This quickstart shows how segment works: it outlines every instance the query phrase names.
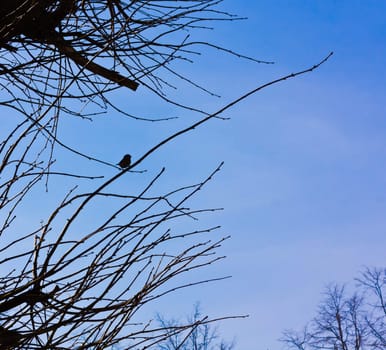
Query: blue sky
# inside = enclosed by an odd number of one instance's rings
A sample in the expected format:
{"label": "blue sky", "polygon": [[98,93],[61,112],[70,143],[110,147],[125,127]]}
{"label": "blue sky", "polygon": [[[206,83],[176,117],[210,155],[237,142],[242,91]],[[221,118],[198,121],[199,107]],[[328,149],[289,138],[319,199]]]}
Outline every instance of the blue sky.
{"label": "blue sky", "polygon": [[[324,287],[328,282],[350,282],[363,266],[384,266],[386,241],[386,114],[385,107],[386,43],[386,4],[378,1],[239,1],[224,1],[224,8],[249,19],[245,21],[217,24],[217,30],[198,34],[216,43],[262,60],[274,60],[275,65],[259,65],[208,49],[194,64],[179,64],[179,69],[195,81],[221,95],[221,99],[211,97],[182,84],[174,94],[179,100],[213,111],[250,89],[286,74],[312,66],[333,50],[334,56],[315,72],[268,88],[228,111],[229,121],[213,120],[194,132],[183,136],[151,157],[141,166],[154,173],[164,165],[168,171],[163,186],[188,185],[205,176],[221,161],[226,161],[223,170],[193,202],[198,207],[225,207],[224,211],[202,221],[223,225],[220,234],[233,236],[218,252],[227,255],[226,260],[202,272],[192,275],[192,279],[232,275],[232,279],[175,294],[153,307],[168,317],[181,317],[190,312],[194,302],[200,301],[204,312],[214,316],[249,314],[249,319],[224,322],[220,329],[226,339],[236,338],[238,349],[280,349],[282,345],[277,340],[285,328],[301,328],[314,315]],[[157,116],[181,116],[178,120],[162,124],[131,123],[128,129],[126,120],[112,112],[93,121],[93,134],[84,138],[90,127],[82,121],[71,121],[67,142],[84,140],[82,151],[90,151],[104,159],[119,159],[126,149],[136,158],[164,137],[195,120],[197,115],[176,110],[140,88],[136,93],[120,92],[113,97],[131,112]]]}
{"label": "blue sky", "polygon": [[240,50],[252,50],[255,57],[275,60],[275,66],[261,66],[256,70],[246,66],[238,71],[248,86],[313,64],[330,51],[334,51],[334,57],[316,72],[268,89],[238,107],[227,131],[227,151],[229,159],[225,171],[224,188],[230,189],[230,203],[225,205],[233,220],[227,219],[225,226],[234,233],[232,242],[228,243],[229,258],[227,263],[234,276],[225,289],[232,291],[225,303],[235,312],[239,310],[250,314],[250,318],[229,326],[229,333],[235,331],[240,349],[279,349],[282,344],[275,342],[284,328],[301,328],[314,314],[324,286],[330,281],[347,282],[354,278],[363,265],[384,266],[386,261],[385,178],[386,163],[385,112],[385,37],[386,25],[385,4],[375,1],[241,1],[235,10],[250,18],[235,33]]}
{"label": "blue sky", "polygon": [[[250,314],[248,319],[223,323],[221,329],[226,338],[236,337],[238,349],[280,349],[282,345],[277,340],[285,328],[300,328],[313,317],[324,287],[330,282],[350,282],[364,266],[384,266],[386,261],[386,161],[385,64],[386,4],[378,1],[324,1],[228,1],[224,5],[235,13],[248,17],[247,21],[232,24],[224,23],[208,36],[216,42],[259,59],[276,61],[275,65],[258,65],[209,51],[188,70],[200,82],[223,96],[220,101],[188,92],[197,105],[204,104],[211,110],[250,89],[280,76],[311,66],[333,50],[335,55],[315,72],[266,89],[229,111],[230,121],[215,121],[177,141],[159,154],[160,160],[179,179],[193,177],[216,165],[219,160],[225,160],[224,170],[197,200],[225,207],[225,211],[215,217],[224,232],[233,235],[220,251],[229,257],[211,271],[215,273],[232,274],[233,279],[193,290],[172,301],[176,307],[169,314],[183,315],[188,300],[200,300],[204,311],[210,314]],[[164,159],[172,150],[174,159]]]}
{"label": "blue sky", "polygon": [[[209,174],[221,161],[226,161],[223,170],[191,203],[197,207],[225,207],[223,211],[204,218],[201,225],[222,224],[219,235],[232,235],[218,252],[228,258],[208,269],[192,274],[194,279],[232,275],[231,279],[190,289],[165,298],[163,303],[154,305],[154,311],[159,311],[167,317],[181,317],[191,312],[193,303],[200,301],[204,313],[214,316],[249,314],[249,319],[226,321],[220,325],[221,334],[227,339],[236,338],[237,349],[280,349],[282,345],[277,340],[285,328],[299,329],[314,316],[324,286],[332,281],[343,282],[351,281],[363,266],[386,266],[386,104],[386,3],[372,0],[267,1],[227,0],[222,7],[249,20],[218,23],[214,31],[196,33],[198,37],[259,59],[275,61],[274,65],[257,64],[207,48],[194,64],[180,63],[178,69],[196,82],[221,95],[221,99],[208,96],[182,83],[172,96],[209,111],[214,111],[249,90],[279,77],[312,66],[333,50],[334,56],[316,71],[265,89],[227,112],[228,121],[215,120],[165,146],[139,166],[147,169],[150,177],[165,165],[167,171],[162,183],[165,189],[194,183]],[[84,152],[114,163],[125,153],[131,153],[135,159],[172,132],[188,125],[199,117],[193,113],[184,112],[164,103],[143,88],[134,93],[121,90],[112,97],[131,113],[153,116],[180,116],[177,120],[159,124],[133,122],[112,111],[90,123],[82,119],[64,118],[61,122],[62,140]],[[132,174],[121,185],[137,188],[148,175]],[[77,170],[88,172],[93,164],[82,159]],[[109,177],[116,170],[95,165],[98,171]],[[46,207],[58,202],[45,196]],[[64,155],[57,163],[59,168],[68,160]],[[36,219],[39,208],[35,207],[29,214]]]}

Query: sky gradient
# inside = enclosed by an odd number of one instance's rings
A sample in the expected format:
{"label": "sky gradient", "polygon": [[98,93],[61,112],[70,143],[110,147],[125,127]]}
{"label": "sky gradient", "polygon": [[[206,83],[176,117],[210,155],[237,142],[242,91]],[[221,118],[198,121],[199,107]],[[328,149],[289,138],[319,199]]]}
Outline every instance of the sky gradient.
{"label": "sky gradient", "polygon": [[[334,56],[315,72],[266,89],[229,111],[230,121],[215,121],[175,142],[173,162],[166,166],[175,172],[186,158],[186,171],[204,174],[203,169],[214,167],[220,159],[225,161],[224,169],[203,194],[208,203],[225,207],[225,211],[217,216],[224,232],[233,235],[220,251],[228,257],[212,271],[232,275],[232,279],[187,292],[189,297],[201,301],[204,312],[211,314],[250,314],[249,319],[225,322],[220,328],[226,339],[236,338],[238,349],[279,349],[283,347],[277,340],[285,328],[300,329],[313,317],[324,287],[330,282],[350,282],[364,266],[386,266],[386,157],[385,64],[386,4],[378,1],[226,1],[223,6],[249,20],[231,24],[223,23],[209,37],[218,43],[259,59],[276,61],[274,65],[259,65],[208,51],[191,70],[191,74],[207,87],[222,95],[221,101],[191,95],[211,109],[259,85],[286,74],[312,66],[333,50]],[[181,310],[185,309],[186,295],[181,301]],[[174,314],[184,314],[177,306]]]}
{"label": "sky gradient", "polygon": [[[386,265],[386,35],[386,2],[350,0],[277,1],[225,0],[221,8],[249,19],[241,21],[214,23],[215,29],[194,34],[197,40],[206,40],[257,59],[276,62],[273,64],[259,64],[204,47],[202,55],[195,58],[195,63],[181,62],[176,65],[177,70],[222,98],[213,97],[184,83],[176,83],[179,89],[168,91],[172,97],[212,113],[252,89],[285,75],[312,67],[333,51],[334,55],[315,71],[269,87],[228,110],[225,115],[229,120],[214,119],[168,144],[148,158],[137,170],[146,169],[146,174],[129,173],[116,184],[134,192],[165,166],[166,174],[159,183],[163,191],[196,183],[206,177],[221,161],[225,162],[222,171],[190,202],[193,208],[225,208],[201,219],[200,227],[222,225],[216,237],[232,235],[218,251],[227,258],[214,265],[186,276],[187,281],[232,275],[230,279],[194,287],[166,296],[163,301],[146,310],[151,316],[158,311],[167,318],[183,317],[191,312],[194,303],[200,302],[203,313],[215,317],[249,314],[249,318],[222,322],[219,326],[220,333],[227,340],[235,339],[237,350],[279,350],[283,346],[277,340],[286,328],[300,329],[314,316],[323,288],[330,282],[350,282],[364,266],[382,267]],[[180,117],[163,123],[147,123],[129,120],[111,109],[91,122],[78,118],[61,118],[59,129],[63,142],[97,158],[113,163],[118,162],[124,154],[130,153],[135,161],[151,147],[172,133],[191,124],[202,116],[165,103],[141,86],[136,92],[119,90],[110,97],[129,113],[152,117]],[[49,193],[39,193],[39,206],[31,207],[24,219],[27,228],[33,220],[40,222],[42,212],[51,210],[70,188],[59,180]],[[95,173],[110,177],[116,174],[116,169],[81,159],[71,165],[80,173]],[[58,149],[56,167],[67,169],[70,160],[65,151]],[[95,223],[88,216],[78,226]]]}

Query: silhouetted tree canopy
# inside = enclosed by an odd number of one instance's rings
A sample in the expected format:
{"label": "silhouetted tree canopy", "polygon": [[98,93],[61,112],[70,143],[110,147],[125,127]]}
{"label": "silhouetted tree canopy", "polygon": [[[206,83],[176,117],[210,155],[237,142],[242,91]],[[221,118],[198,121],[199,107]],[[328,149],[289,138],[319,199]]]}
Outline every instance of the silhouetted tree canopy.
{"label": "silhouetted tree canopy", "polygon": [[9,99],[3,99],[1,103],[27,113],[39,113],[43,107],[64,106],[76,114],[78,113],[62,100],[79,98],[109,105],[109,99],[104,97],[107,92],[120,87],[125,87],[134,91],[141,85],[153,91],[163,98],[168,99],[163,90],[170,85],[169,79],[173,76],[190,82],[197,87],[195,83],[175,70],[171,64],[175,60],[190,60],[199,53],[199,46],[204,45],[231,52],[204,41],[193,41],[192,32],[206,28],[209,23],[218,20],[233,20],[238,18],[218,9],[219,0],[165,1],[80,0],[18,0],[16,1],[3,1],[0,12],[0,86],[9,93]]}
{"label": "silhouetted tree canopy", "polygon": [[320,303],[316,317],[300,332],[289,330],[285,331],[281,340],[286,344],[288,349],[299,350],[384,350],[386,346],[386,268],[366,268],[357,280],[357,289],[351,294],[347,286],[331,284],[324,293],[325,299]]}

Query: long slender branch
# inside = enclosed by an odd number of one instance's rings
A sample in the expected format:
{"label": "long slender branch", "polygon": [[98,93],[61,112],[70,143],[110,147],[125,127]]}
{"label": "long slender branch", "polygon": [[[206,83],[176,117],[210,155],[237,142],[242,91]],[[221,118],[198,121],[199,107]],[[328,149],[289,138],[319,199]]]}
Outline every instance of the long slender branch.
{"label": "long slender branch", "polygon": [[134,167],[140,163],[151,154],[161,147],[165,144],[176,138],[181,135],[191,131],[195,129],[209,120],[217,117],[223,113],[227,110],[261,90],[270,86],[284,81],[313,71],[319,67],[327,61],[333,54],[333,52],[331,52],[322,60],[318,63],[307,69],[290,74],[271,81],[256,88],[250,91],[236,99],[232,101],[217,111],[203,118],[197,122],[185,128],[166,138],[162,141],[153,147],[142,156],[138,160],[133,163],[130,169]]}

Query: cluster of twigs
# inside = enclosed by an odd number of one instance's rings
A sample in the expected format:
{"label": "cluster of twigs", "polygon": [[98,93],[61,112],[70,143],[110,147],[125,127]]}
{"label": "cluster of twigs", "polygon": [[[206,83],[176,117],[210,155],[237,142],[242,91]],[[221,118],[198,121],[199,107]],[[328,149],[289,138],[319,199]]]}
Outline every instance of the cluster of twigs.
{"label": "cluster of twigs", "polygon": [[0,10],[0,68],[1,86],[9,95],[9,99],[1,100],[2,104],[30,114],[34,112],[40,114],[43,107],[56,106],[67,107],[69,112],[78,115],[77,111],[62,102],[67,99],[78,99],[87,100],[109,106],[109,99],[105,98],[106,93],[122,86],[135,91],[139,85],[147,87],[160,96],[166,98],[162,88],[170,85],[171,76],[193,82],[175,70],[171,64],[175,60],[191,61],[193,56],[200,54],[194,46],[211,45],[206,42],[197,42],[190,38],[192,30],[207,28],[208,24],[216,20],[234,20],[238,18],[227,13],[217,10],[215,6],[222,1],[214,0],[162,1],[80,0],[19,0],[15,1],[5,1]]}
{"label": "cluster of twigs", "polygon": [[[303,71],[283,77],[257,88],[212,114],[205,112],[201,120],[167,138],[147,151],[132,164],[108,179],[88,174],[82,175],[75,170],[55,171],[55,146],[59,145],[73,154],[96,160],[92,155],[86,155],[62,142],[57,127],[60,117],[70,115],[87,118],[113,105],[106,93],[121,88],[133,93],[140,84],[153,91],[162,98],[181,107],[188,107],[169,100],[162,90],[171,84],[167,77],[176,77],[197,85],[173,69],[170,63],[176,60],[188,60],[195,54],[194,45],[215,45],[190,39],[190,30],[202,29],[215,20],[233,20],[237,18],[216,9],[221,0],[164,1],[80,0],[3,0],[0,13],[0,109],[13,113],[3,125],[0,146],[0,349],[106,349],[119,343],[125,349],[145,349],[154,347],[176,332],[188,334],[197,326],[212,321],[207,318],[173,328],[154,326],[151,321],[143,321],[138,312],[143,306],[173,291],[209,280],[178,280],[188,272],[211,264],[222,258],[214,254],[224,239],[211,238],[217,227],[190,229],[191,225],[177,229],[179,220],[195,220],[201,214],[215,209],[190,209],[187,202],[219,171],[221,165],[207,178],[195,185],[175,188],[167,193],[156,188],[163,171],[148,180],[141,190],[126,192],[116,185],[129,175],[133,169],[152,153],[177,137],[196,128],[261,89],[276,83],[313,70],[325,61]],[[52,185],[60,178],[73,179],[78,183],[48,214],[40,194],[54,187],[45,187],[43,180],[49,178]],[[80,107],[93,103],[97,111],[88,112]],[[43,217],[36,226],[36,214]],[[36,211],[29,217],[29,207]],[[127,116],[131,111],[121,111]]]}
{"label": "cluster of twigs", "polygon": [[[161,171],[140,193],[130,195],[108,190],[106,183],[91,193],[69,194],[40,228],[16,239],[12,237],[7,245],[2,244],[0,265],[3,272],[9,270],[8,274],[1,278],[0,320],[5,337],[0,340],[0,346],[11,346],[4,339],[22,348],[37,349],[105,349],[117,343],[123,343],[126,349],[148,348],[165,339],[170,330],[147,323],[135,323],[135,315],[145,304],[155,301],[164,295],[181,288],[208,281],[193,281],[182,284],[171,283],[177,276],[215,262],[223,257],[215,256],[215,251],[224,239],[212,241],[209,234],[218,227],[176,233],[170,226],[180,218],[193,218],[207,210],[193,210],[186,207],[186,202],[210,180],[214,173],[202,182],[156,197],[149,195],[163,171]],[[87,207],[92,198],[103,200],[103,206],[96,212],[98,219],[90,220],[90,211]],[[7,230],[4,226],[1,231],[1,244],[7,241]],[[195,325],[187,325],[177,330],[182,332]],[[77,225],[85,215],[87,224]],[[33,238],[35,242],[32,250],[29,244]]]}
{"label": "cluster of twigs", "polygon": [[[56,171],[54,154],[56,144],[80,156],[80,151],[61,142],[57,127],[60,117],[65,114],[85,118],[113,106],[106,94],[118,88],[127,89],[132,94],[141,84],[167,100],[162,89],[170,84],[165,78],[165,73],[195,84],[174,70],[170,64],[173,60],[188,60],[197,53],[192,46],[210,43],[196,43],[189,39],[191,29],[203,29],[210,21],[236,18],[217,9],[218,0],[168,1],[75,0],[16,0],[3,2],[0,11],[0,105],[3,110],[14,112],[3,129],[0,147],[0,218],[0,349],[105,349],[118,344],[127,349],[142,349],[154,347],[172,334],[187,332],[202,323],[211,322],[208,318],[174,329],[159,326],[143,320],[138,310],[172,291],[208,281],[178,280],[178,276],[223,259],[214,253],[224,239],[210,237],[217,227],[178,230],[171,228],[180,220],[194,220],[201,214],[215,209],[190,209],[187,203],[212,177],[219,167],[206,179],[193,186],[177,188],[165,194],[154,194],[163,170],[155,176],[137,193],[124,193],[114,185],[128,175],[133,165],[107,180],[99,176],[80,174],[76,171]],[[76,179],[77,184],[54,209],[39,211],[39,192],[52,189],[43,186],[43,180],[49,178],[53,186],[58,178]],[[36,225],[37,218],[27,219],[29,208],[33,208],[44,218]],[[97,109],[87,114],[81,107],[93,103]],[[82,181],[92,181],[97,186],[90,186],[82,187]]]}
{"label": "cluster of twigs", "polygon": [[[96,160],[92,155],[81,154],[80,150],[64,143],[58,133],[59,116],[70,115],[82,118],[90,118],[111,108],[131,118],[152,121],[166,119],[134,115],[132,111],[120,107],[112,102],[110,92],[122,88],[133,94],[139,85],[146,87],[162,98],[181,107],[192,108],[169,99],[163,89],[170,86],[174,76],[198,87],[196,83],[177,71],[171,63],[175,61],[191,61],[199,52],[199,47],[205,45],[224,50],[205,41],[199,42],[191,39],[191,32],[203,29],[216,20],[234,20],[239,18],[218,9],[219,0],[166,1],[78,0],[9,0],[3,2],[0,11],[0,107],[7,107],[6,114],[16,110],[13,125],[17,125],[14,130],[9,129],[9,138],[4,142],[13,145],[7,149],[3,141],[3,169],[12,158],[12,152],[26,156],[29,164],[39,165],[46,172],[50,171],[55,146],[59,145],[74,153]],[[16,140],[20,134],[23,142],[30,142],[27,157],[22,150],[25,145]]]}

